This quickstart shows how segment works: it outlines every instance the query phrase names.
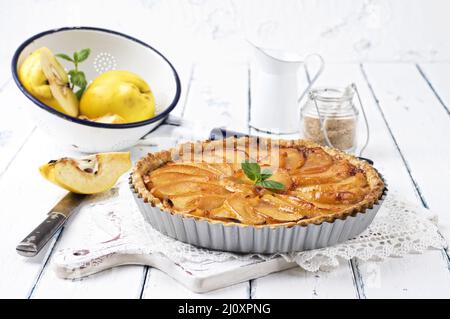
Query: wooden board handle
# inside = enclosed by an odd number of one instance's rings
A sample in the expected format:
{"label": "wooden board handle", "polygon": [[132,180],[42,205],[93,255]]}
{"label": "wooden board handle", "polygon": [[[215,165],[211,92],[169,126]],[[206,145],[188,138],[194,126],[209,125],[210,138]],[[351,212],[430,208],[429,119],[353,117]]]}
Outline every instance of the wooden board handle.
{"label": "wooden board handle", "polygon": [[142,259],[143,253],[142,249],[136,245],[119,239],[112,241],[106,242],[93,245],[88,248],[70,248],[61,250],[55,254],[54,261],[55,270],[59,278],[71,279],[79,278],[93,274],[116,266],[127,264],[146,264],[146,260]]}

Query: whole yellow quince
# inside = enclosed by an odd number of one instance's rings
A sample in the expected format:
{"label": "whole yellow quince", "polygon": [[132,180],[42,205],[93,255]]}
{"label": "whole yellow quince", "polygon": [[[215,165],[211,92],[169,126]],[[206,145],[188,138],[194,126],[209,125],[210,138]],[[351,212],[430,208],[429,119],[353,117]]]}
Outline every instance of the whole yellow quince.
{"label": "whole yellow quince", "polygon": [[124,119],[127,123],[147,120],[155,115],[155,100],[152,92],[149,86],[140,76],[128,71],[113,70],[104,73],[95,78],[84,93],[80,101],[80,110],[81,114],[89,118],[97,118],[102,117],[108,114],[115,114]]}
{"label": "whole yellow quince", "polygon": [[43,103],[63,113],[73,116],[78,116],[78,101],[72,90],[68,87],[69,79],[65,70],[48,48],[42,47],[28,56],[20,66],[18,71],[19,79],[27,91]]}

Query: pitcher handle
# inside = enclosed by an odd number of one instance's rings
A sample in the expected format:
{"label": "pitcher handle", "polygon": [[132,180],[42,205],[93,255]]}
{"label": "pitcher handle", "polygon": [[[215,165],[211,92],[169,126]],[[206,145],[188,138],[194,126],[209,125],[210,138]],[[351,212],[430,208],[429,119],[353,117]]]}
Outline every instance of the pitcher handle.
{"label": "pitcher handle", "polygon": [[[306,56],[304,60],[304,65],[307,77],[308,82],[308,86],[306,88],[299,97],[297,101],[299,104],[301,101],[314,84],[323,71],[324,67],[324,60],[321,55],[317,54],[318,53],[314,53]],[[315,75],[311,78],[308,68],[308,60],[309,60],[314,57],[318,58],[320,62],[320,66],[318,70]]]}

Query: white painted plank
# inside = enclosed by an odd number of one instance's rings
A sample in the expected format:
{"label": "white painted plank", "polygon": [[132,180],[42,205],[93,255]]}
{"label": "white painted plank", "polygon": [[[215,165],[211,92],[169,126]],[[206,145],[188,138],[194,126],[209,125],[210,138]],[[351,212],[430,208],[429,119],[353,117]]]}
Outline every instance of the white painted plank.
{"label": "white painted plank", "polygon": [[[433,1],[425,3],[419,0],[381,1],[367,3],[359,1],[323,1],[319,4],[315,1],[294,1],[288,5],[279,7],[275,1],[195,1],[129,0],[129,5],[124,6],[121,1],[105,0],[90,1],[84,0],[66,3],[49,0],[32,1],[0,2],[0,30],[3,41],[0,53],[0,83],[3,74],[9,75],[9,64],[12,53],[21,41],[35,33],[57,26],[84,25],[100,26],[124,32],[141,38],[170,56],[181,55],[202,60],[207,58],[221,61],[231,56],[240,57],[249,54],[242,44],[244,36],[257,34],[269,46],[282,46],[301,51],[317,51],[323,54],[327,61],[388,60],[448,60],[450,47],[446,41],[441,41],[446,38],[448,4],[444,1]],[[20,25],[14,19],[18,16],[22,17]],[[404,14],[405,5],[409,8],[408,15]],[[15,32],[8,32],[13,24]],[[88,4],[91,10],[84,10]],[[124,19],[116,19],[120,14]],[[35,13],[39,11],[39,18]]]}
{"label": "white painted plank", "polygon": [[55,273],[52,269],[46,270],[44,274],[45,278],[35,289],[31,297],[34,299],[122,299],[139,298],[144,277],[144,267],[140,266],[129,265],[113,268],[85,278],[74,280],[67,280],[56,277]]}
{"label": "white painted plank", "polygon": [[426,82],[421,76],[414,65],[404,64],[366,64],[364,69],[379,101],[380,106],[406,160],[412,175],[430,208],[438,214],[440,219],[440,230],[450,243],[450,218],[448,200],[450,193],[450,144],[448,140],[450,136],[450,116],[442,106]]}
{"label": "white painted plank", "polygon": [[[206,139],[210,129],[217,125],[225,125],[234,130],[248,130],[248,68],[246,64],[226,65],[195,65],[183,114],[189,125],[193,125],[193,129],[199,131],[195,133],[191,132],[193,136],[203,135]],[[248,283],[243,283],[224,289],[199,295],[192,293],[163,273],[152,268],[147,277],[147,281],[142,294],[146,298],[153,298],[162,295],[167,298],[192,298],[196,297],[209,298],[229,298],[233,296],[240,298],[249,296]],[[189,140],[191,136],[183,136]]]}
{"label": "white painted plank", "polygon": [[[382,262],[370,262],[358,263],[358,267],[361,273],[365,275],[364,282],[364,290],[368,298],[408,298],[442,298],[446,299],[450,298],[450,280],[444,280],[448,275],[448,269],[441,265],[446,263],[447,256],[441,251],[429,251],[423,254],[408,255],[400,260],[397,258],[392,258]],[[399,276],[399,274],[403,274],[401,278],[393,281],[390,280]],[[443,262],[441,263],[433,262],[439,259]],[[411,271],[411,267],[414,267],[414,271]],[[420,272],[423,275],[415,275]],[[409,283],[413,281],[413,286]]]}
{"label": "white painted plank", "polygon": [[[345,86],[354,81],[360,92],[370,122],[371,140],[363,156],[373,159],[376,167],[385,177],[389,185],[389,191],[397,193],[407,200],[420,204],[419,200],[407,171],[379,111],[367,85],[357,64],[327,64],[324,73],[319,80],[318,86]],[[378,292],[391,296],[415,298],[422,296],[421,292],[422,282],[414,279],[418,276],[429,282],[433,282],[434,288],[426,293],[438,297],[449,294],[448,283],[450,279],[446,262],[441,257],[439,252],[427,252],[423,258],[434,268],[442,269],[441,271],[431,272],[424,272],[421,268],[416,266],[415,256],[404,258],[398,258],[379,264],[379,272],[383,275],[382,288],[376,288]],[[372,274],[369,268],[364,266],[365,262],[354,262],[356,281],[362,297],[372,298],[376,296],[370,285]],[[256,280],[257,284],[256,295],[263,297],[278,296],[278,294],[285,294],[283,281],[270,281],[266,289],[265,285],[268,277]],[[316,292],[318,296],[337,296],[340,292],[329,289],[322,290],[319,288],[329,287],[320,283]],[[268,293],[258,293],[259,288]],[[330,280],[326,276],[320,280]],[[289,289],[291,293],[300,293]],[[299,283],[299,290],[304,289]],[[358,131],[363,133],[361,126]]]}
{"label": "white painted plank", "polygon": [[208,133],[210,129],[216,126],[225,126],[229,129],[240,131],[247,131],[248,127],[248,65],[243,63],[224,65],[217,64],[198,64],[195,66],[186,107],[184,111],[184,118],[191,123],[196,123],[196,127],[202,131]]}
{"label": "white painted plank", "polygon": [[2,262],[0,266],[0,273],[2,278],[0,288],[0,296],[12,298],[16,297],[26,298],[39,274],[51,245],[47,246],[39,255],[33,258],[23,258],[16,254],[15,247],[26,235],[46,217],[46,213],[58,199],[64,195],[63,191],[45,181],[39,176],[38,165],[46,162],[54,155],[45,151],[46,145],[39,131],[35,131],[11,164],[0,180],[0,190],[2,197],[0,214],[3,221],[0,225],[0,232],[2,236],[0,255],[1,259],[9,262]]}
{"label": "white painted plank", "polygon": [[[362,156],[372,159],[376,168],[381,172],[386,179],[389,186],[389,191],[399,193],[407,200],[416,201],[418,197],[414,195],[414,188],[411,182],[407,171],[398,152],[369,89],[358,64],[328,64],[325,69],[324,74],[319,78],[317,86],[332,86],[344,87],[354,82],[358,89],[365,107],[370,127],[370,140],[368,146]],[[358,153],[365,138],[365,133],[362,115],[360,111],[358,127],[358,146],[357,151]],[[356,107],[359,109],[359,105],[355,98]]]}
{"label": "white painted plank", "polygon": [[20,148],[30,135],[35,126],[34,122],[28,109],[33,106],[31,103],[17,88],[14,81],[10,80],[0,91],[0,172],[0,177]]}
{"label": "white painted plank", "polygon": [[[32,298],[138,298],[140,297],[145,277],[145,267],[141,266],[126,266],[114,268],[109,270],[77,280],[64,280],[57,277],[52,266],[53,258],[51,257],[41,276],[39,281],[33,291]],[[88,246],[105,240],[109,240],[111,235],[103,232],[99,227],[97,219],[94,215],[91,216],[80,213],[71,218],[65,227],[61,237],[54,247],[53,251],[71,247],[79,247],[84,245]],[[131,150],[132,154],[132,161],[135,162],[140,158],[149,152],[156,150],[156,146],[142,145],[138,145]],[[170,135],[173,126],[162,125],[152,133],[152,137],[158,141],[163,140]],[[170,142],[166,147],[173,146]],[[128,179],[125,174],[122,179]],[[158,145],[160,148],[163,144]]]}
{"label": "white painted plank", "polygon": [[442,106],[450,115],[450,63],[422,63],[418,65],[418,67],[420,72],[422,72],[425,79],[438,98],[441,102]]}
{"label": "white painted plank", "polygon": [[174,63],[174,67],[176,70],[180,79],[181,85],[181,95],[179,100],[175,108],[171,111],[170,115],[181,117],[186,103],[189,92],[191,79],[193,75],[194,65],[190,63]]}
{"label": "white painted plank", "polygon": [[[21,215],[22,219],[16,218],[13,229],[6,222],[1,226],[11,231],[8,242],[3,244],[8,246],[4,253],[6,257],[15,261],[3,265],[0,273],[15,282],[14,288],[8,290],[0,289],[0,294],[5,296],[26,297],[31,293],[33,298],[59,297],[57,298],[85,297],[100,298],[101,296],[135,298],[139,297],[144,278],[142,272],[143,267],[123,267],[117,270],[111,270],[103,274],[74,283],[57,278],[50,267],[46,267],[39,280],[39,284],[34,287],[49,252],[56,239],[36,258],[26,259],[17,256],[14,250],[16,243],[44,219],[46,211],[65,193],[41,178],[37,172],[37,166],[51,159],[71,155],[64,151],[60,151],[47,136],[38,130],[32,136],[28,142],[14,160],[14,162],[5,174],[3,182],[0,186],[3,194],[7,194],[2,204],[3,208],[0,213],[4,215],[16,210],[14,205],[21,203],[28,192],[32,194],[32,199],[22,208],[26,213]],[[4,156],[1,157],[0,164],[6,167],[12,156],[22,144],[18,143],[26,138],[26,134],[30,134],[30,126],[33,127],[33,121],[29,119],[27,107],[35,107],[19,91],[12,82],[0,94],[4,106],[17,106],[17,110],[4,107],[1,112],[9,112],[0,118],[5,138]],[[89,232],[84,226],[90,222],[75,216],[64,232],[62,237],[55,249],[65,248],[75,244]],[[186,87],[191,72],[189,67],[181,67],[179,74],[182,82]],[[149,151],[147,146],[139,146],[134,149],[133,154],[135,160]],[[26,268],[23,272],[27,274],[18,280],[16,276],[18,268]],[[176,109],[182,109],[186,94],[183,94]],[[157,136],[164,131],[163,127],[151,135]],[[81,287],[90,287],[87,295]],[[1,282],[7,287],[9,279]],[[127,284],[131,277],[133,285]],[[10,142],[5,136],[11,136]],[[9,191],[15,192],[9,197]],[[5,220],[14,216],[8,215]]]}
{"label": "white painted plank", "polygon": [[[378,65],[363,66],[368,74],[368,78],[381,105],[395,137],[408,163],[417,158],[432,157],[437,158],[432,162],[437,164],[450,153],[446,151],[433,150],[431,156],[425,155],[426,150],[432,141],[428,139],[417,138],[424,130],[440,126],[430,122],[425,126],[418,124],[427,117],[428,110],[435,110],[437,105],[425,83],[421,78],[414,65],[403,64],[389,65]],[[397,260],[390,260],[379,265],[382,276],[382,289],[374,288],[369,284],[371,275],[367,267],[361,266],[365,263],[358,262],[357,266],[361,271],[365,295],[369,298],[375,298],[381,295],[411,298],[448,296],[450,292],[449,286],[450,278],[447,261],[442,258],[441,251],[428,252],[422,256],[412,256]],[[402,197],[412,200],[418,204],[422,204],[406,168],[393,141],[375,102],[363,81],[358,80],[360,90],[362,91],[363,101],[367,102],[371,127],[372,141],[364,155],[374,160],[376,166],[386,177],[390,191],[397,191]],[[413,121],[406,110],[425,102],[422,113]],[[395,125],[391,120],[391,112],[396,112],[401,109]],[[433,189],[441,195],[445,192],[445,186],[440,193],[437,179],[433,184]],[[433,283],[432,289],[424,291],[428,285],[423,286],[425,281]],[[438,271],[424,271],[426,267],[440,270]],[[421,172],[426,174],[425,167],[420,167]],[[405,153],[405,148],[409,148],[410,152]],[[416,280],[420,277],[427,279]],[[413,171],[413,177],[417,177]],[[361,79],[361,75],[356,78]],[[419,181],[419,185],[424,184]]]}
{"label": "white painted plank", "polygon": [[[32,298],[49,297],[65,298],[76,297],[88,297],[99,298],[103,296],[132,298],[138,297],[143,278],[142,267],[123,267],[109,271],[110,275],[103,274],[75,283],[56,278],[51,267],[47,264],[37,286],[32,290],[35,283],[47,258],[47,254],[52,247],[52,243],[45,248],[37,257],[31,258],[19,257],[15,251],[15,245],[45,218],[47,212],[65,192],[42,178],[37,169],[39,165],[46,162],[50,159],[73,155],[59,149],[38,129],[27,142],[4,175],[0,182],[0,190],[3,195],[1,212],[2,222],[0,228],[2,235],[1,250],[1,259],[9,262],[2,263],[0,271],[2,278],[0,288],[0,295],[6,297],[27,297],[32,292]],[[74,215],[65,230],[56,249],[69,247],[93,234],[92,220],[89,224],[89,216]]]}
{"label": "white painted plank", "polygon": [[[75,281],[65,280],[58,278],[52,268],[47,266],[44,270],[31,296],[33,298],[139,298],[140,296],[145,277],[143,272],[146,267],[138,266],[129,266],[116,268]],[[78,246],[82,243],[87,245],[101,241],[100,240],[97,227],[95,227],[95,221],[89,216],[77,215],[72,218],[65,228],[60,239],[55,246],[54,251],[65,248]],[[162,125],[149,135],[156,144],[142,143],[131,149],[133,163],[150,151],[155,151],[157,147],[161,148],[173,146],[173,139],[170,139],[171,133],[175,127],[167,125]],[[184,66],[179,74],[182,85],[186,87],[190,81],[191,67]],[[182,113],[186,97],[186,93],[184,93],[173,112]],[[84,287],[88,287],[88,293],[84,293]],[[52,260],[51,257],[49,263],[51,266]]]}
{"label": "white painted plank", "polygon": [[241,299],[248,298],[249,294],[249,283],[245,282],[221,289],[216,290],[206,293],[195,293],[189,290],[163,272],[154,268],[148,270],[146,284],[144,287],[142,298],[147,299],[199,299],[236,298]]}
{"label": "white painted plank", "polygon": [[357,298],[357,293],[352,283],[353,279],[351,270],[348,262],[345,262],[337,268],[330,272],[325,272],[321,271],[314,273],[308,272],[298,267],[266,276],[252,281],[252,298],[256,299],[261,298],[290,299],[290,298],[307,299],[344,298]]}
{"label": "white painted plank", "polygon": [[[117,267],[77,280],[66,280],[59,278],[53,268],[53,256],[51,256],[47,265],[44,269],[38,282],[31,295],[31,298],[131,298],[139,298],[144,280],[144,266],[129,266]],[[53,250],[55,252],[61,249],[72,247],[81,247],[86,246],[111,239],[111,234],[106,234],[99,224],[99,217],[93,212],[86,214],[87,211],[80,211],[68,221],[60,237]],[[121,177],[126,183],[127,176]]]}
{"label": "white painted plank", "polygon": [[[352,268],[350,262],[343,262],[339,267],[331,272],[325,272],[321,271],[314,273],[305,271],[299,268],[282,271],[275,274],[271,274],[265,277],[253,280],[252,291],[252,298],[358,298],[358,294]],[[299,75],[299,87],[307,87],[307,80],[301,68]],[[266,137],[271,137],[275,136],[251,128],[251,134]],[[277,137],[284,139],[294,139],[299,138],[299,134],[284,134]],[[257,94],[255,91],[251,94]]]}

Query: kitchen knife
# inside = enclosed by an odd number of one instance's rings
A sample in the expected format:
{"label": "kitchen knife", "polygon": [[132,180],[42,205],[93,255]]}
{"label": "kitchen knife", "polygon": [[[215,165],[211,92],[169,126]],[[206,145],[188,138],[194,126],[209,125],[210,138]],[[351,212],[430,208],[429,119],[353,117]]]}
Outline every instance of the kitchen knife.
{"label": "kitchen knife", "polygon": [[70,192],[57,203],[48,213],[48,217],[17,245],[16,250],[21,256],[32,257],[38,254],[39,252],[56,232],[63,226],[66,221],[79,205],[88,195],[76,194]]}
{"label": "kitchen knife", "polygon": [[[217,127],[219,128],[213,128],[210,133],[209,139],[212,140],[224,139],[230,137],[235,137],[237,138],[247,136],[251,136],[248,134],[225,129],[227,128]],[[372,160],[364,157],[359,156],[358,158],[365,161],[372,165],[375,163]]]}

